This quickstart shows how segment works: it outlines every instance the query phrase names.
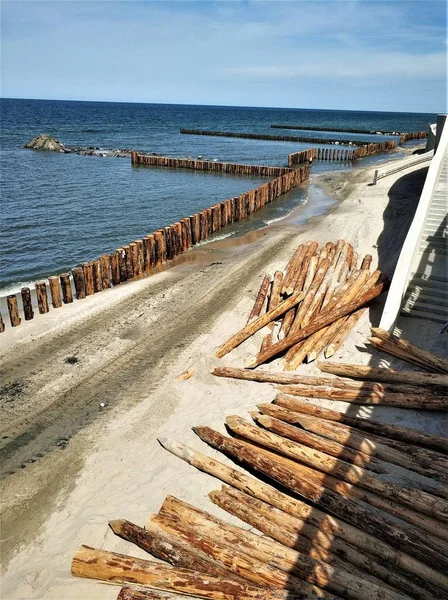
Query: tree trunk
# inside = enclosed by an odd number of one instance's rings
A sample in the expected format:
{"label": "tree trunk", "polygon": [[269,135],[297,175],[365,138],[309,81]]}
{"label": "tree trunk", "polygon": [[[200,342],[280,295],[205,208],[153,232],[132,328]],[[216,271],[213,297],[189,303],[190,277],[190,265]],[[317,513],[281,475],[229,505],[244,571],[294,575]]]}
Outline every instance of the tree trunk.
{"label": "tree trunk", "polygon": [[70,277],[69,273],[65,273],[60,275],[60,281],[62,292],[62,297],[64,304],[73,303],[73,296]]}
{"label": "tree trunk", "polygon": [[58,277],[52,276],[54,277],[49,277],[49,285],[52,302],[53,308],[57,308],[62,307],[62,302],[60,290]]}
{"label": "tree trunk", "polygon": [[17,299],[16,295],[12,294],[7,296],[7,302],[10,319],[11,326],[16,327],[20,325],[21,321],[19,314]]}
{"label": "tree trunk", "polygon": [[259,317],[261,313],[266,300],[271,280],[271,277],[268,273],[264,278],[259,289],[255,303],[249,315],[247,323],[248,325]]}
{"label": "tree trunk", "polygon": [[85,281],[83,269],[82,267],[77,267],[73,269],[72,268],[72,272],[77,299],[84,299],[86,296]]}
{"label": "tree trunk", "polygon": [[93,267],[93,263],[84,263],[82,266],[83,270],[85,285],[86,296],[93,295],[94,293],[94,288]]}
{"label": "tree trunk", "polygon": [[26,321],[34,319],[34,312],[32,302],[31,292],[29,288],[22,288],[21,291],[22,302],[24,315]]}
{"label": "tree trunk", "polygon": [[102,291],[102,279],[101,264],[99,259],[92,261],[93,279],[93,285],[94,293],[98,293],[98,292]]}
{"label": "tree trunk", "polygon": [[111,270],[110,259],[109,255],[100,255],[101,271],[101,283],[102,289],[107,289],[111,287],[111,275],[110,277]]}
{"label": "tree trunk", "polygon": [[45,282],[37,282],[35,285],[39,313],[44,314],[49,312],[49,306],[48,301],[47,290]]}

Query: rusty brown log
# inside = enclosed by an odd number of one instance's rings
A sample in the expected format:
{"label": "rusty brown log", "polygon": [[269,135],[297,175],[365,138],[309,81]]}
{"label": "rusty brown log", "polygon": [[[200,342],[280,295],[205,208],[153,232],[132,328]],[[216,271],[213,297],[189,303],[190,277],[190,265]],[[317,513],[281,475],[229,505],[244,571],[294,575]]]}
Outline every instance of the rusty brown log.
{"label": "rusty brown log", "polygon": [[29,288],[22,288],[21,291],[22,304],[23,308],[24,317],[26,321],[34,319],[34,312],[32,302],[31,292]]}
{"label": "rusty brown log", "polygon": [[368,254],[363,258],[361,265],[361,270],[369,270],[372,262],[372,256]]}
{"label": "rusty brown log", "polygon": [[59,277],[53,276],[48,278],[50,292],[52,303],[53,308],[58,308],[62,306],[62,302],[60,289],[59,284]]}
{"label": "rusty brown log", "polygon": [[82,266],[83,270],[86,296],[93,295],[94,293],[94,284],[93,267],[93,263],[84,263]]}
{"label": "rusty brown log", "polygon": [[59,276],[62,293],[62,299],[64,304],[73,303],[73,296],[70,277],[69,273],[64,273]]}
{"label": "rusty brown log", "polygon": [[308,245],[300,244],[291,257],[287,264],[281,292],[284,295],[291,295],[294,291],[294,283],[297,277],[299,270],[308,247]]}
{"label": "rusty brown log", "polygon": [[269,311],[247,325],[221,346],[216,353],[216,357],[221,358],[224,356],[266,325],[275,320],[294,306],[303,300],[303,292],[298,292],[279,304],[276,308]]}
{"label": "rusty brown log", "polygon": [[[164,591],[160,591],[152,589],[147,586],[133,586],[132,587],[124,586],[120,591],[117,597],[117,600],[184,600],[189,597],[179,593],[175,593]],[[197,597],[201,599],[201,596]]]}
{"label": "rusty brown log", "polygon": [[35,285],[39,313],[42,314],[49,312],[49,306],[48,301],[47,290],[45,282],[37,282]]}
{"label": "rusty brown log", "polygon": [[268,274],[266,274],[262,281],[260,288],[257,295],[255,303],[249,315],[247,323],[249,324],[259,317],[265,304],[269,288],[271,281],[271,276]]}
{"label": "rusty brown log", "polygon": [[134,277],[134,267],[132,259],[132,254],[133,254],[130,248],[130,245],[126,245],[122,247],[123,255],[123,256],[125,263],[126,280],[132,280]]}
{"label": "rusty brown log", "polygon": [[17,298],[15,294],[7,295],[7,304],[10,318],[10,322],[12,327],[16,327],[20,325],[21,321],[19,314]]}
{"label": "rusty brown log", "polygon": [[99,292],[102,291],[102,280],[101,263],[99,259],[92,261],[93,283],[94,294]]}
{"label": "rusty brown log", "polygon": [[111,287],[111,268],[110,259],[109,255],[100,255],[101,275],[101,286],[103,290]]}
{"label": "rusty brown log", "polygon": [[120,274],[120,283],[127,281],[127,273],[126,256],[126,252],[124,248],[118,248],[116,251],[118,262]]}
{"label": "rusty brown log", "polygon": [[86,296],[84,272],[82,267],[75,267],[72,271],[76,295],[77,300],[84,299]]}

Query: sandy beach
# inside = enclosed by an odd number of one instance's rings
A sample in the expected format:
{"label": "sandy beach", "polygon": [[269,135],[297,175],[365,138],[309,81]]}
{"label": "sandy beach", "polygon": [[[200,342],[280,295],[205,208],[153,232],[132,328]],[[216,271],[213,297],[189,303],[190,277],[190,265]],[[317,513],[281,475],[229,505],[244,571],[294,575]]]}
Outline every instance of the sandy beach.
{"label": "sandy beach", "polygon": [[[262,230],[249,233],[238,240],[225,239],[193,249],[171,268],[36,318],[30,325],[3,333],[1,356],[3,436],[1,444],[6,474],[1,484],[2,510],[3,599],[86,600],[113,600],[119,588],[70,576],[70,559],[81,544],[146,557],[144,552],[119,539],[106,527],[109,519],[124,518],[143,525],[148,515],[158,510],[166,495],[171,493],[217,515],[224,514],[206,498],[208,492],[219,487],[217,482],[168,454],[157,442],[157,437],[171,437],[216,457],[192,432],[192,425],[209,425],[224,432],[224,416],[235,414],[245,416],[258,403],[272,400],[276,391],[269,385],[214,378],[209,372],[217,364],[241,367],[258,350],[263,331],[258,333],[220,361],[214,357],[217,346],[244,325],[263,276],[283,267],[298,244],[311,239],[323,242],[344,239],[351,242],[360,255],[373,254],[373,264],[392,277],[399,253],[418,202],[427,169],[418,165],[385,178],[372,187],[374,167],[314,176],[312,182],[337,201],[326,214],[312,219],[305,225],[296,225],[293,215]],[[378,325],[385,295],[373,303],[334,357],[336,361],[375,365],[406,365],[365,346],[370,324]],[[446,422],[423,411],[358,407],[364,414],[448,436]],[[401,318],[399,324],[408,338],[439,354],[443,343],[436,323]],[[344,403],[321,400],[322,405],[346,411]],[[314,363],[300,366],[300,372],[320,373]],[[188,381],[175,380],[186,369],[195,373]],[[273,361],[268,368],[278,370],[279,361]]]}

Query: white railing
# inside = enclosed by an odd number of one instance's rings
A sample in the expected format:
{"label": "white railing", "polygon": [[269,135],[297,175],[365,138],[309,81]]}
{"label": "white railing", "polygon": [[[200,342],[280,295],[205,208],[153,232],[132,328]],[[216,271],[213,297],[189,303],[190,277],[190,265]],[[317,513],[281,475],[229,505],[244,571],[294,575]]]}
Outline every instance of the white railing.
{"label": "white railing", "polygon": [[442,133],[439,145],[430,165],[416,212],[402,248],[391,283],[379,327],[387,331],[392,331],[402,305],[409,281],[413,262],[419,251],[420,241],[433,193],[443,165],[444,156],[448,147],[448,126],[446,126]]}
{"label": "white railing", "polygon": [[381,170],[375,170],[373,182],[375,186],[378,180],[418,164],[426,162],[432,160],[434,153],[432,150],[428,152],[420,155],[416,157],[412,157],[412,159],[408,159],[401,161],[397,164]]}

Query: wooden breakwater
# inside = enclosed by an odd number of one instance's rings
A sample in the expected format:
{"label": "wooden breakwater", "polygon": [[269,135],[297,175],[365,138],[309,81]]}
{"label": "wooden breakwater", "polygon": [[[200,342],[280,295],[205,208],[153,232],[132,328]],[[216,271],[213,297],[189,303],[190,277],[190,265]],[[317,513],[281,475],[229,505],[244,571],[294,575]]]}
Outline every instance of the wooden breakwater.
{"label": "wooden breakwater", "polygon": [[288,167],[293,167],[297,165],[309,162],[313,160],[351,162],[364,157],[394,150],[397,146],[396,140],[369,144],[352,149],[340,148],[313,148],[294,153],[288,154]]}
{"label": "wooden breakwater", "polygon": [[[36,305],[39,313],[44,314],[50,312],[50,304],[55,309],[131,280],[139,279],[159,271],[165,264],[226,227],[247,217],[309,179],[310,165],[305,165],[295,169],[276,167],[260,167],[264,171],[258,171],[259,166],[254,166],[254,172],[239,172],[248,175],[260,175],[264,172],[276,174],[274,179],[238,196],[227,199],[200,212],[180,220],[118,249],[110,254],[104,254],[97,259],[77,266],[69,272],[48,278],[48,286],[44,281],[36,282],[34,292],[35,298],[34,302],[30,288],[22,288],[20,293],[7,296],[7,304],[11,327],[18,327],[22,321],[20,314],[19,298],[22,306],[22,314],[25,321],[34,319]],[[163,157],[137,155],[132,159],[132,164],[140,165],[159,166],[158,161],[163,162]],[[185,159],[170,159],[162,166],[171,166],[176,169]],[[5,324],[0,313],[0,333],[5,330]],[[205,170],[202,164],[197,164],[197,170]],[[188,161],[192,163],[203,163],[208,161]],[[248,165],[236,165],[240,167],[248,167]],[[185,168],[195,168],[191,165]]]}
{"label": "wooden breakwater", "polygon": [[424,131],[419,131],[421,132],[414,132],[402,133],[400,136],[400,144],[402,144],[406,142],[407,141],[414,139],[424,139],[428,137],[428,133]]}
{"label": "wooden breakwater", "polygon": [[290,171],[289,168],[273,166],[253,165],[219,162],[203,160],[197,160],[157,156],[140,154],[136,152],[131,152],[131,161],[134,166],[140,165],[160,167],[192,169],[202,171],[208,171],[216,173],[223,173],[235,175],[239,175],[269,177],[280,177]]}
{"label": "wooden breakwater", "polygon": [[261,140],[311,143],[315,143],[329,145],[344,145],[357,146],[366,144],[366,141],[344,139],[346,140],[325,138],[294,136],[282,136],[252,133],[230,132],[223,132],[203,130],[185,129],[181,128],[180,131],[181,134],[210,136],[219,137],[239,138]]}
{"label": "wooden breakwater", "polygon": [[400,136],[400,144],[412,139],[424,139],[428,137],[427,131],[406,132],[388,131],[381,131],[357,129],[340,128],[308,126],[304,125],[300,126],[296,125],[271,124],[271,128],[292,130],[313,131],[329,132],[348,133],[372,135],[377,135]]}

